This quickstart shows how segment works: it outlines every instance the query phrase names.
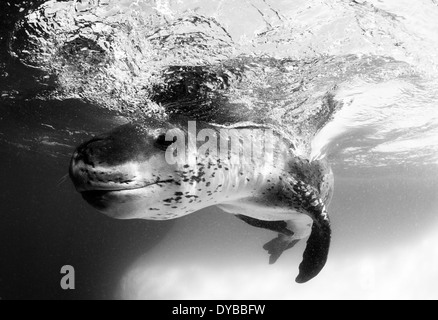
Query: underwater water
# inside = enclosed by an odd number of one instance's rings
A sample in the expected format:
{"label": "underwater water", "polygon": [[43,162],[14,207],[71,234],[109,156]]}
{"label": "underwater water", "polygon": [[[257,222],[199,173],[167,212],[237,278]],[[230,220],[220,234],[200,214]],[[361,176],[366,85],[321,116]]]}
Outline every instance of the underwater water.
{"label": "underwater water", "polygon": [[[0,299],[438,299],[438,75],[437,0],[417,0],[414,9],[408,0],[352,1],[342,0],[205,0],[3,1],[0,5],[0,169],[2,210],[0,216]],[[268,265],[268,255],[261,247],[276,234],[254,228],[213,207],[174,221],[116,221],[101,215],[83,201],[66,175],[71,155],[81,142],[124,123],[147,116],[164,117],[166,104],[178,103],[150,93],[171,86],[173,77],[182,77],[171,66],[205,67],[214,71],[221,70],[227,76],[207,80],[207,99],[191,112],[194,117],[206,107],[223,105],[241,115],[244,120],[271,124],[289,136],[300,137],[302,152],[313,158],[328,157],[335,174],[335,192],[330,208],[333,237],[328,263],[319,276],[305,285],[294,284],[305,243],[285,253],[274,266]],[[65,265],[75,266],[76,290],[64,291],[60,288],[60,270]],[[338,111],[320,129],[318,117],[326,100]],[[226,121],[219,115],[212,122]]]}

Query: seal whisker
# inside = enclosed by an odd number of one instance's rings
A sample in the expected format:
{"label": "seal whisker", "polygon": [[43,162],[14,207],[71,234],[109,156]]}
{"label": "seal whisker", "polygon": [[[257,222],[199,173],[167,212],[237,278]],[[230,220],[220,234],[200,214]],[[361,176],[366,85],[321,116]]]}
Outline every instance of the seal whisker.
{"label": "seal whisker", "polygon": [[59,187],[63,184],[68,180],[69,174],[67,173],[66,175],[62,176],[59,180],[57,184],[57,187]]}

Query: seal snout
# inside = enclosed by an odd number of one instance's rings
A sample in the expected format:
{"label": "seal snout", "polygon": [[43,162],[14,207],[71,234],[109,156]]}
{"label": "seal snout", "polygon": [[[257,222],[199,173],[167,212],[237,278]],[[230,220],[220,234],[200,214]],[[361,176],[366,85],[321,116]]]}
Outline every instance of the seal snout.
{"label": "seal snout", "polygon": [[137,124],[127,124],[114,129],[110,132],[96,137],[78,147],[71,160],[70,167],[70,176],[78,192],[97,191],[117,191],[139,189],[157,182],[172,179],[174,173],[165,161],[165,153],[160,147],[160,137],[165,130],[161,123],[154,121],[149,129]]}
{"label": "seal snout", "polygon": [[72,163],[76,164],[81,162],[81,161],[90,166],[95,167],[96,165],[103,164],[102,150],[105,150],[105,144],[107,143],[104,138],[95,138],[78,147],[74,154],[72,159]]}
{"label": "seal snout", "polygon": [[123,164],[110,164],[107,160],[113,150],[111,143],[112,138],[105,138],[99,137],[83,144],[74,153],[70,165],[70,176],[76,188],[79,192],[96,191],[112,191],[128,189],[138,187],[135,182],[136,178],[135,169],[132,164],[127,163]]}

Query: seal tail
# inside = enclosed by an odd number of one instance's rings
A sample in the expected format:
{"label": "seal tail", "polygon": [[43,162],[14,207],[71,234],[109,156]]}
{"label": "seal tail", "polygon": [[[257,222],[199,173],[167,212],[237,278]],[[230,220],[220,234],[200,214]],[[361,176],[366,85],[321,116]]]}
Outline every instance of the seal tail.
{"label": "seal tail", "polygon": [[271,265],[277,262],[278,259],[280,258],[284,251],[288,250],[294,247],[299,241],[300,240],[291,240],[290,237],[284,236],[286,235],[279,234],[279,236],[271,241],[265,244],[263,248],[267,251],[270,256],[269,262]]}
{"label": "seal tail", "polygon": [[311,234],[307,242],[307,245],[303,256],[303,260],[299,267],[299,274],[295,282],[302,284],[308,282],[319,274],[324,267],[327,261],[330,247],[331,237],[331,228],[329,216],[325,206],[323,202],[311,187],[301,182],[289,180],[292,191],[301,201],[302,208],[314,219]]}
{"label": "seal tail", "polygon": [[299,267],[299,274],[296,280],[297,283],[302,284],[307,282],[314,278],[322,271],[327,261],[330,246],[331,234],[330,226],[329,222],[321,223],[314,222],[310,238],[308,239],[306,248],[303,255],[303,260]]}

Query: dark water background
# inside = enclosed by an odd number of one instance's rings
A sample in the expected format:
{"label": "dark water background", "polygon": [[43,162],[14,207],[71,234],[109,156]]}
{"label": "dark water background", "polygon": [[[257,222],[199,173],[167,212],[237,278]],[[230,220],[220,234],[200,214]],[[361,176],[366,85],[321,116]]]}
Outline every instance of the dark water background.
{"label": "dark water background", "polygon": [[[0,221],[0,298],[5,299],[94,299],[113,298],[119,281],[120,274],[128,267],[130,262],[146,252],[160,240],[163,233],[171,228],[172,223],[152,223],[145,221],[132,221],[124,222],[112,220],[96,213],[83,202],[75,192],[69,181],[58,186],[59,178],[65,174],[68,158],[56,159],[39,154],[28,153],[2,145],[0,178],[3,182],[0,193],[2,207]],[[63,291],[60,287],[60,270],[63,265],[71,265],[75,267],[76,275],[76,291]]]}
{"label": "dark water background", "polygon": [[[89,111],[91,107],[77,101],[33,102],[26,101],[26,95],[31,96],[46,89],[38,84],[39,73],[23,66],[8,55],[6,43],[15,22],[24,16],[27,8],[34,8],[43,1],[0,1],[0,64],[4,66],[2,71],[8,73],[8,77],[0,77],[0,90],[13,88],[20,92],[18,100],[0,100],[1,139],[0,144],[0,200],[1,204],[0,225],[0,299],[103,299],[114,298],[114,293],[119,283],[120,274],[128,267],[130,262],[147,251],[159,241],[164,233],[172,227],[173,223],[152,223],[145,221],[115,221],[95,213],[79,196],[68,179],[60,184],[61,178],[68,173],[69,155],[80,140],[88,138],[86,134],[66,146],[45,148],[36,146],[32,150],[8,143],[12,141],[19,141],[26,137],[37,136],[42,129],[41,120],[49,118],[52,123],[60,122],[92,132],[104,131],[113,126],[103,124],[105,115],[99,112],[99,117],[90,117]],[[76,291],[64,291],[60,289],[61,269],[65,265],[74,265],[76,273]],[[86,107],[87,113],[77,112]]]}

